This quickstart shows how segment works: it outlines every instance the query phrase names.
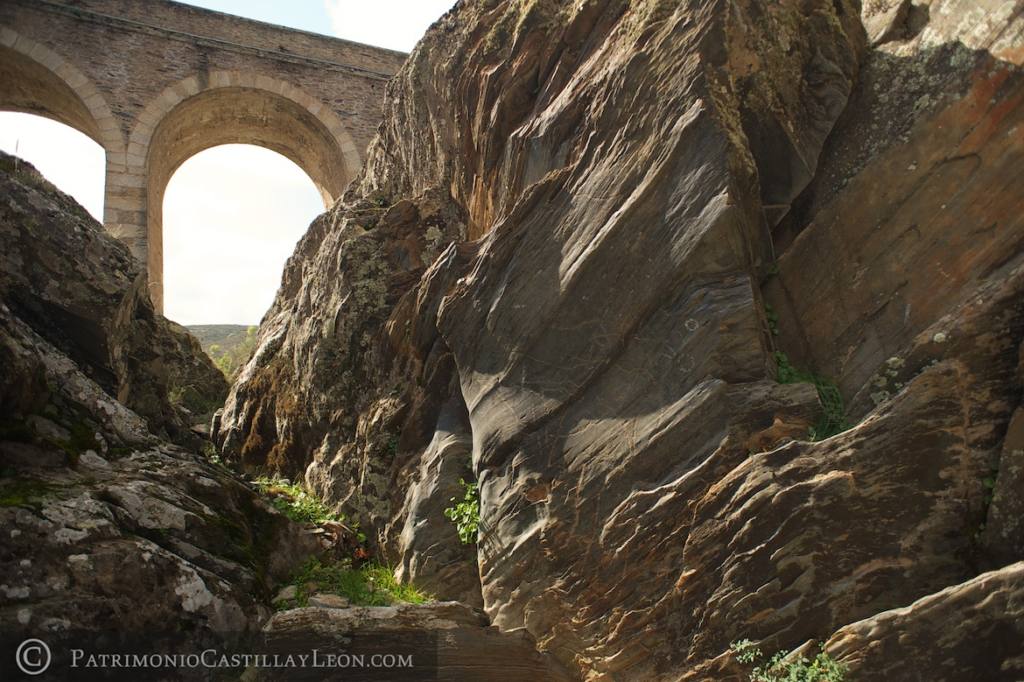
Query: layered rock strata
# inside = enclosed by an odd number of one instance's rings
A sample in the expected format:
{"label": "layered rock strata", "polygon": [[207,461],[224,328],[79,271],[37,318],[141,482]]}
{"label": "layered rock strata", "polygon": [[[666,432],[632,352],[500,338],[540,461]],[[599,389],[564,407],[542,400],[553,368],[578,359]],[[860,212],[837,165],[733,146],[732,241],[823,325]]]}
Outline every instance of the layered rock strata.
{"label": "layered rock strata", "polygon": [[[216,434],[225,454],[249,466],[295,474],[372,529],[378,551],[449,598],[478,599],[501,630],[524,628],[578,677],[590,679],[721,679],[736,673],[728,644],[749,637],[767,650],[788,649],[961,584],[975,596],[974,577],[1021,559],[1016,510],[1021,452],[1010,424],[1020,400],[1022,186],[1021,85],[1024,5],[1011,0],[904,2],[601,1],[504,3],[465,1],[433,27],[389,89],[384,121],[361,175],[344,199],[315,223],[288,264],[282,288],[261,329],[259,348],[230,394]],[[474,557],[437,514],[460,489],[460,476],[479,481],[481,524]],[[894,668],[888,657],[863,656],[831,639],[827,649],[867,679]],[[992,632],[1007,627],[1013,612],[983,608]],[[1002,675],[1012,680],[1019,651],[1000,649]],[[945,668],[947,679],[971,679],[966,658]]]}

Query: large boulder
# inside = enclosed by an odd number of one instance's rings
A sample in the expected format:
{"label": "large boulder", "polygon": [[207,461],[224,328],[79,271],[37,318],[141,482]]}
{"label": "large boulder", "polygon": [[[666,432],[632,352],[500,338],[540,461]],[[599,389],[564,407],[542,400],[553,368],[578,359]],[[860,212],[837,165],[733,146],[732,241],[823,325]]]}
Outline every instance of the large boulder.
{"label": "large boulder", "polygon": [[[122,640],[155,653],[188,644],[221,645],[256,635],[270,611],[266,605],[276,582],[286,579],[301,561],[319,548],[314,539],[261,499],[251,487],[223,467],[154,436],[143,419],[119,403],[64,354],[0,304],[0,362],[7,371],[2,398],[31,413],[13,420],[6,412],[0,430],[0,531],[5,539],[0,550],[0,622],[5,646],[28,636],[42,638],[59,653],[58,664],[66,663],[67,646],[115,645]],[[26,376],[33,382],[16,385]]]}
{"label": "large boulder", "polygon": [[[467,680],[485,680],[489,682],[518,682],[526,679],[541,682],[566,682],[571,679],[550,657],[538,654],[529,635],[523,631],[504,633],[491,626],[483,613],[458,602],[439,602],[425,605],[402,604],[388,607],[300,608],[274,614],[262,632],[265,650],[283,655],[299,651],[341,652],[355,661],[359,657],[370,665],[358,666],[345,662],[331,666],[329,660],[324,660],[325,667],[344,667],[344,679],[369,682],[384,679],[394,682],[415,682],[428,679],[440,682],[461,682]],[[287,679],[316,681],[324,679],[323,668],[296,672]],[[258,680],[280,680],[280,672],[261,672],[253,677]]]}
{"label": "large boulder", "polygon": [[191,441],[189,429],[193,422],[220,407],[227,392],[227,382],[186,329],[156,314],[146,292],[145,274],[124,245],[108,236],[103,229],[81,206],[52,186],[30,164],[0,152],[0,253],[0,299],[13,313],[73,361],[110,396],[145,418],[150,431],[182,442]]}
{"label": "large boulder", "polygon": [[1018,562],[924,597],[905,607],[883,612],[844,627],[832,636],[825,645],[825,649],[848,667],[851,679],[867,682],[899,680],[978,680],[1011,682],[1024,677],[1024,663],[1020,643],[1024,637],[1024,563]]}

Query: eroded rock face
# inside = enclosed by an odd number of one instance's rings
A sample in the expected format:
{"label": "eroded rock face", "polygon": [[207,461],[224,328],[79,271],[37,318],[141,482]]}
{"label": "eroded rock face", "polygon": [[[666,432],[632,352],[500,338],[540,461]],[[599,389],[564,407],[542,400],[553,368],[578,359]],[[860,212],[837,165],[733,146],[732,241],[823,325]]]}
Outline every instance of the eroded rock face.
{"label": "eroded rock face", "polygon": [[[301,244],[262,335],[263,343],[227,404],[220,436],[226,451],[285,469],[315,461],[308,478],[375,521],[395,514],[394,507],[369,508],[403,477],[399,466],[382,467],[372,433],[399,435],[398,453],[428,446],[453,368],[450,339],[458,337],[459,353],[504,354],[506,347],[471,349],[495,323],[472,319],[450,295],[442,318],[476,330],[436,329],[442,297],[467,283],[459,275],[508,255],[510,245],[529,239],[510,279],[524,285],[507,304],[513,326],[527,317],[538,330],[561,318],[548,332],[549,344],[562,344],[544,381],[563,395],[603,364],[602,356],[629,334],[662,298],[676,299],[649,333],[698,338],[696,352],[669,358],[673,373],[697,375],[704,350],[722,339],[705,310],[739,331],[717,357],[730,359],[725,373],[739,381],[763,378],[766,363],[749,267],[763,243],[754,176],[749,149],[735,143],[743,134],[742,118],[789,131],[780,150],[758,150],[761,157],[781,153],[799,178],[811,172],[795,159],[821,143],[852,85],[861,28],[851,7],[806,10],[790,7],[764,17],[756,4],[723,13],[713,2],[688,13],[674,3],[651,3],[632,12],[620,3],[533,3],[528,11],[486,3],[467,3],[458,21],[453,18],[411,57],[359,186],[333,213],[319,220]],[[565,282],[549,281],[562,249],[584,249],[601,219],[616,233],[586,271],[612,284],[624,269],[652,274],[635,280],[641,291],[619,291],[617,301],[580,304]],[[655,110],[637,115],[617,102],[627,79],[656,101],[655,90],[673,93]],[[693,242],[675,255],[654,237],[629,253],[640,225],[664,225],[664,238]],[[587,156],[596,130],[629,129],[616,152]],[[623,54],[652,39],[644,31],[671,18],[647,56],[624,70]],[[669,84],[660,78],[690,51],[704,51],[710,75],[696,59]],[[424,270],[446,243],[486,232],[494,236],[478,247],[451,248]],[[469,406],[476,444],[487,437],[482,406]],[[573,379],[558,376],[558,357],[582,357]],[[408,146],[408,132],[438,141],[431,155]],[[804,183],[798,179],[772,189],[772,201],[784,201]],[[692,184],[704,203],[679,204],[686,187],[669,188],[676,181]],[[464,396],[473,363],[491,360],[457,357]],[[647,192],[656,200],[634,201],[633,214],[614,218],[621,202]],[[618,319],[588,320],[570,336],[564,331],[602,307]],[[431,50],[460,56],[434,75]],[[532,236],[505,235],[526,217],[536,222]],[[558,242],[546,240],[558,223],[579,228]],[[521,59],[508,59],[515,38],[531,43]],[[792,48],[788,59],[762,47],[780,40]],[[463,153],[466,139],[493,149],[479,155]],[[585,184],[547,204],[576,175]],[[605,198],[574,205],[567,198],[595,192]],[[472,64],[493,63],[497,69],[483,80]],[[693,271],[686,281],[670,282],[690,261]],[[761,53],[773,61],[762,70],[752,69]],[[679,398],[689,389],[685,381],[669,393]],[[487,295],[481,273],[472,289]],[[732,40],[732,51],[722,51],[722,38]],[[603,324],[614,329],[610,334],[595,334]],[[825,48],[811,46],[817,31]],[[703,282],[720,275],[722,287]],[[618,262],[608,271],[600,258]],[[689,168],[704,168],[687,181]],[[740,88],[750,96],[737,105]],[[620,155],[629,166],[612,164]],[[633,311],[619,311],[626,299]]]}
{"label": "eroded rock face", "polygon": [[[466,236],[464,214],[443,192],[432,190],[386,207],[379,194],[350,198],[350,204],[318,219],[300,243],[284,274],[282,289],[262,325],[257,349],[232,390],[214,435],[224,452],[250,467],[270,466],[291,476],[303,472],[311,488],[371,529],[371,538],[386,546],[399,540],[408,520],[417,525],[416,536],[387,557],[410,568],[407,577],[420,575],[443,596],[479,603],[479,582],[472,552],[461,546],[454,528],[442,518],[423,516],[421,524],[404,513],[404,504],[438,513],[458,491],[458,477],[472,478],[470,451],[462,441],[469,428],[457,382],[453,359],[433,320],[441,299],[468,256],[449,244]],[[421,451],[436,439],[438,450],[433,464],[420,465]],[[429,488],[430,500],[411,490],[416,485]],[[444,405],[450,402],[451,417],[442,414]],[[452,443],[444,434],[454,428]]]}
{"label": "eroded rock face", "polygon": [[[727,679],[730,642],[749,636],[769,650],[791,648],[1016,560],[1013,488],[1021,451],[1006,434],[1022,394],[1017,359],[1024,333],[1020,185],[1022,4],[1007,0],[864,3],[824,2],[480,2],[463,2],[431,30],[393,84],[364,172],[344,200],[315,224],[294,255],[255,354],[228,401],[217,436],[227,454],[250,466],[305,473],[307,482],[375,530],[377,548],[408,576],[464,598],[477,578],[486,612],[501,629],[524,628],[578,677],[603,679]],[[812,384],[777,384],[777,349],[794,365],[838,382],[853,429],[815,444],[804,436],[822,407]],[[470,460],[481,488],[481,528],[476,560],[459,569],[456,532],[437,520]],[[865,659],[864,674],[881,675],[891,662]],[[949,679],[968,679],[963,661]]]}
{"label": "eroded rock face", "polygon": [[851,679],[870,681],[914,679],[1018,681],[1024,673],[1024,664],[1020,644],[1024,634],[1024,564],[1018,562],[923,598],[906,607],[884,612],[844,627],[827,642],[826,649],[849,667]]}
{"label": "eroded rock face", "polygon": [[168,445],[136,446],[130,454],[115,454],[86,450],[70,468],[43,444],[0,442],[6,473],[0,481],[0,531],[5,535],[0,560],[0,618],[5,638],[43,636],[54,647],[65,641],[81,644],[122,638],[137,645],[152,644],[154,652],[173,646],[238,642],[255,635],[271,611],[266,605],[273,582],[287,579],[301,558],[316,551],[315,541],[298,531],[288,519],[263,504],[245,484],[193,454]]}
{"label": "eroded rock face", "polygon": [[[988,489],[991,502],[988,512],[983,537],[989,565],[999,566],[1024,557],[1024,408],[1018,406],[1011,416],[998,458],[998,469],[994,469],[983,481],[983,486]],[[1018,364],[1017,379],[1021,380],[1024,362]]]}
{"label": "eroded rock face", "polygon": [[188,331],[156,314],[145,292],[145,281],[139,266],[121,243],[108,237],[101,227],[83,208],[49,184],[32,166],[5,154],[0,157],[0,192],[4,198],[0,210],[0,301],[75,363],[109,395],[142,416],[152,432],[184,442],[191,441],[189,430],[192,420],[220,406],[227,392],[227,383]]}
{"label": "eroded rock face", "polygon": [[[1017,383],[1009,380],[1017,366],[1017,349],[1004,338],[1006,329],[1024,329],[1020,292],[1024,286],[1024,258],[1018,257],[1013,268],[977,291],[977,301],[949,315],[957,321],[957,338],[937,347],[933,342],[908,357],[914,369],[905,387],[853,429],[820,443],[792,443],[743,462],[711,488],[697,506],[683,558],[686,568],[679,598],[666,605],[680,613],[693,614],[691,661],[710,660],[742,632],[779,650],[808,639],[820,639],[838,623],[866,618],[966,580],[990,565],[982,544],[989,493],[983,482],[999,464],[1006,423],[1020,392]],[[886,661],[873,659],[858,669],[883,680]],[[933,679],[971,679],[939,676]]]}
{"label": "eroded rock face", "polygon": [[861,415],[876,404],[869,394],[891,392],[891,387],[870,384],[888,358],[904,352],[920,332],[974,294],[974,290],[1019,252],[1024,228],[1024,195],[1016,178],[1024,152],[1024,107],[1022,2],[988,0],[935,0],[914,10],[928,18],[909,39],[887,42],[868,54],[850,104],[821,156],[819,173],[777,233],[778,275],[765,285],[766,298],[779,314],[780,344],[798,361],[836,379],[848,395],[856,395],[854,411]]}

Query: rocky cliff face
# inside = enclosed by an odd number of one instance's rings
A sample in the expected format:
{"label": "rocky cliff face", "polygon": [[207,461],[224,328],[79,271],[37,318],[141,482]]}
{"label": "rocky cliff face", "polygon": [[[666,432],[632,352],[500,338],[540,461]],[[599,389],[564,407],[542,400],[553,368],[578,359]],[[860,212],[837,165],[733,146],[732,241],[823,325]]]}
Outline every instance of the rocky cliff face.
{"label": "rocky cliff face", "polygon": [[5,198],[0,210],[0,298],[12,313],[31,327],[33,331],[68,357],[107,394],[143,417],[153,433],[182,442],[191,441],[190,425],[223,403],[228,383],[184,328],[157,315],[145,292],[144,274],[123,245],[108,238],[82,207],[56,190],[27,163],[5,154],[0,157],[0,190]]}
{"label": "rocky cliff face", "polygon": [[[1019,623],[1021,536],[1020,349],[1024,338],[1022,220],[1024,3],[1011,0],[890,0],[815,2],[467,0],[433,27],[389,90],[382,127],[359,180],[299,243],[252,358],[229,397],[215,434],[224,452],[244,465],[304,475],[311,487],[373,528],[379,550],[409,576],[446,597],[480,602],[501,629],[524,628],[578,676],[590,679],[739,679],[729,643],[749,637],[771,651],[821,639],[858,679],[1018,679],[1024,672]],[[476,479],[481,491],[479,542],[467,551],[442,513],[462,477]],[[971,613],[972,632],[942,619],[953,610]],[[917,649],[898,652],[890,643],[899,631]],[[951,656],[928,650],[939,630]]]}
{"label": "rocky cliff face", "polygon": [[[138,679],[140,667],[160,679],[226,679],[246,673],[245,679],[323,679],[325,667],[346,666],[346,679],[443,680],[569,679],[556,663],[537,651],[528,632],[501,633],[477,607],[450,602],[364,607],[338,595],[353,558],[366,559],[365,547],[352,551],[357,535],[337,519],[309,522],[310,513],[281,513],[280,485],[263,492],[196,447],[200,437],[187,429],[195,415],[184,402],[208,410],[227,387],[189,334],[156,314],[142,291],[144,280],[126,250],[72,201],[56,190],[23,161],[3,156],[0,160],[0,239],[0,534],[0,649],[0,679],[22,679],[36,670],[45,679]],[[309,661],[318,646],[325,657],[384,655],[387,669]],[[30,638],[42,641],[52,655],[44,672],[30,666],[41,658],[16,658],[21,642]],[[271,671],[233,662],[241,654],[275,656]],[[363,601],[386,603],[371,578]],[[75,648],[84,656],[117,654],[91,667],[85,657],[75,661]],[[184,664],[167,663],[159,654],[175,654]],[[131,654],[145,658],[147,664],[125,662]],[[277,662],[300,659],[298,670]],[[410,664],[387,663],[400,657]]]}
{"label": "rocky cliff face", "polygon": [[[0,161],[0,453],[0,624],[5,652],[26,636],[42,637],[61,658],[60,642],[94,645],[123,635],[155,652],[187,642],[198,644],[231,641],[255,632],[270,614],[268,590],[316,545],[233,474],[172,442],[194,443],[186,407],[169,396],[213,405],[226,391],[225,381],[186,332],[154,313],[144,290],[145,281],[128,251],[69,198],[56,191],[27,163],[5,156]],[[13,654],[2,662],[3,675],[15,676]]]}

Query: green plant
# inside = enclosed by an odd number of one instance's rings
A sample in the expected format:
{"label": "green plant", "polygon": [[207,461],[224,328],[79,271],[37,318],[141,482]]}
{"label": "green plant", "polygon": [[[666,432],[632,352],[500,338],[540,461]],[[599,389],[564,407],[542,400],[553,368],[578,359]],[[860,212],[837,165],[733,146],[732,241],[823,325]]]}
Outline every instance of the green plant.
{"label": "green plant", "polygon": [[803,383],[810,383],[815,386],[822,409],[822,414],[809,432],[810,439],[816,441],[825,439],[847,430],[852,426],[845,420],[845,407],[841,393],[833,381],[806,371],[799,370],[792,365],[784,352],[776,351],[773,355],[776,362],[776,379],[780,384]]}
{"label": "green plant", "polygon": [[995,486],[998,474],[998,470],[993,470],[990,475],[986,477],[982,480],[982,484],[986,491],[983,500],[986,506],[991,504],[993,500]]}
{"label": "green plant", "polygon": [[68,436],[64,438],[37,433],[31,423],[23,421],[6,421],[0,422],[0,440],[19,442],[43,444],[63,451],[67,459],[67,463],[73,466],[77,465],[80,455],[89,450],[101,452],[102,448],[97,438],[96,429],[84,421],[80,420],[69,424],[67,430]]}
{"label": "green plant", "polygon": [[982,480],[982,484],[984,491],[982,502],[982,511],[981,516],[982,520],[977,529],[974,535],[975,542],[980,542],[986,528],[986,523],[991,505],[994,500],[996,481],[999,473],[997,469],[993,469],[991,473]]}
{"label": "green plant", "polygon": [[270,503],[280,511],[293,520],[299,522],[322,523],[328,521],[343,521],[343,517],[336,514],[332,511],[318,498],[310,494],[298,485],[281,478],[259,477],[254,482],[259,491],[270,498]]}
{"label": "green plant", "polygon": [[432,601],[433,597],[410,583],[402,583],[395,579],[393,569],[377,563],[367,564],[357,569],[352,567],[348,561],[330,562],[325,563],[313,557],[295,574],[290,582],[296,589],[295,603],[299,606],[308,606],[309,595],[319,592],[335,594],[347,598],[353,605],[384,606],[396,603],[407,603],[420,604]]}
{"label": "green plant", "polygon": [[449,498],[452,505],[444,510],[444,516],[455,524],[460,540],[463,544],[472,544],[476,542],[479,524],[479,491],[476,483],[468,483],[460,477],[460,484],[464,489],[464,494],[461,501],[457,501],[456,497]]}
{"label": "green plant", "polygon": [[68,438],[62,439],[51,437],[39,437],[41,442],[61,450],[65,453],[68,463],[72,466],[76,466],[81,455],[89,449],[100,453],[101,447],[96,438],[95,430],[84,422],[78,421],[70,425]]}
{"label": "green plant", "polygon": [[55,486],[37,480],[16,478],[11,480],[6,480],[0,487],[0,507],[24,507],[37,508],[41,505],[40,500],[50,495],[56,490]]}
{"label": "green plant", "polygon": [[822,650],[811,660],[803,656],[791,657],[789,652],[779,651],[766,660],[761,650],[748,638],[731,643],[730,649],[736,655],[736,659],[741,663],[754,666],[749,674],[749,682],[843,682],[847,670],[846,666],[832,658]]}
{"label": "green plant", "polygon": [[213,465],[218,467],[227,468],[227,466],[218,452],[214,443],[207,441],[202,444],[201,453]]}
{"label": "green plant", "polygon": [[210,415],[222,405],[222,401],[206,396],[192,384],[184,384],[170,387],[168,391],[168,401],[177,408],[183,408],[194,415]]}
{"label": "green plant", "polygon": [[234,379],[251,357],[256,348],[258,330],[257,326],[249,326],[244,337],[239,341],[225,345],[213,344],[206,349],[208,356],[213,360],[214,364],[225,376],[229,381]]}
{"label": "green plant", "polygon": [[779,330],[778,323],[779,319],[778,315],[770,305],[766,304],[764,307],[766,320],[768,325],[769,330],[772,336],[779,336]]}

